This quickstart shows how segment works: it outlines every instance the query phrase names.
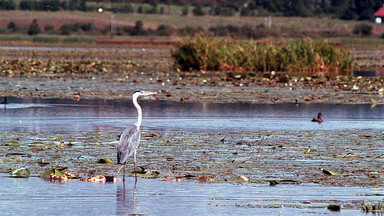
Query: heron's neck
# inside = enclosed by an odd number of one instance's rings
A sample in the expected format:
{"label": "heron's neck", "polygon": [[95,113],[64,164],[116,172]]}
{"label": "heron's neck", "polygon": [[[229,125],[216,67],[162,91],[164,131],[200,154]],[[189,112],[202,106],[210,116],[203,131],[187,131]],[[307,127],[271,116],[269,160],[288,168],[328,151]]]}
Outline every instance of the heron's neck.
{"label": "heron's neck", "polygon": [[137,110],[138,116],[137,118],[137,122],[135,124],[138,126],[136,127],[140,127],[142,120],[142,110],[140,106],[137,101],[137,97],[134,97],[133,99],[133,103]]}

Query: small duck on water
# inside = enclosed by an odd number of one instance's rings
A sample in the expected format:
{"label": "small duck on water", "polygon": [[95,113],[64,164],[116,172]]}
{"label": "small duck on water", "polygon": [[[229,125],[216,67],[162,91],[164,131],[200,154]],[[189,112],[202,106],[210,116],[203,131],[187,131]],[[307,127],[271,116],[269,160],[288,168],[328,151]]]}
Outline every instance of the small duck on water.
{"label": "small duck on water", "polygon": [[314,118],[310,121],[314,122],[318,122],[319,123],[323,122],[322,117],[322,113],[318,113],[318,114],[317,118]]}
{"label": "small duck on water", "polygon": [[4,97],[3,102],[2,100],[1,104],[8,104],[7,97]]}

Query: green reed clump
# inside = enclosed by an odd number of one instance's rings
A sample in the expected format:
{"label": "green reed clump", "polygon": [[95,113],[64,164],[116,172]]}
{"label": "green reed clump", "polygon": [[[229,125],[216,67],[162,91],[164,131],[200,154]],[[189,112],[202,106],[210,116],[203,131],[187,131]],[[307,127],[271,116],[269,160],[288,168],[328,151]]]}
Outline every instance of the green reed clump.
{"label": "green reed clump", "polygon": [[216,40],[203,38],[204,37],[199,37],[195,39],[185,39],[182,43],[178,44],[177,49],[172,51],[172,56],[183,71],[204,69],[209,70],[218,70],[221,63],[220,58],[221,52],[220,54],[219,44]]}
{"label": "green reed clump", "polygon": [[193,39],[187,39],[179,43],[176,48],[172,53],[175,63],[176,68],[184,71],[199,70],[245,71],[258,72],[275,71],[312,73],[319,73],[325,75],[335,75],[342,71],[351,69],[353,64],[353,59],[349,52],[342,48],[338,48],[331,44],[325,41],[297,40],[288,41],[280,45],[269,42],[263,44],[257,43],[253,40],[247,41],[237,41],[200,37]]}

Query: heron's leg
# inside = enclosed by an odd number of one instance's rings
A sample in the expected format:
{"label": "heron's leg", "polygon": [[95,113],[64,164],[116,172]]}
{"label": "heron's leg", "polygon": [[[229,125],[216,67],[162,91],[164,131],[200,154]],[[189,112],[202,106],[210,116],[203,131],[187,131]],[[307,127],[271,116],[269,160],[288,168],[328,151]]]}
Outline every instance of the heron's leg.
{"label": "heron's leg", "polygon": [[115,177],[117,177],[119,173],[124,166],[123,164],[118,170]]}
{"label": "heron's leg", "polygon": [[124,169],[123,174],[124,172],[123,179],[124,184],[125,182],[126,168],[126,163],[124,163]]}
{"label": "heron's leg", "polygon": [[134,152],[134,165],[135,179],[135,184],[137,180],[136,162],[136,149]]}

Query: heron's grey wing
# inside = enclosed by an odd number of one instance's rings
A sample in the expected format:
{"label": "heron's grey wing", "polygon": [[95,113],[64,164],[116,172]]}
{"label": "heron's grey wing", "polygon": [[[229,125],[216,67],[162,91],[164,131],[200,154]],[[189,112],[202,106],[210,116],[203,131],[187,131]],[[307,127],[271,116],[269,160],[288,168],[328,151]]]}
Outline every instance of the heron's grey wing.
{"label": "heron's grey wing", "polygon": [[117,160],[118,164],[123,164],[127,161],[128,157],[130,157],[137,148],[139,144],[140,140],[140,128],[135,125],[136,124],[131,124],[124,130],[120,137],[119,143],[117,149]]}

